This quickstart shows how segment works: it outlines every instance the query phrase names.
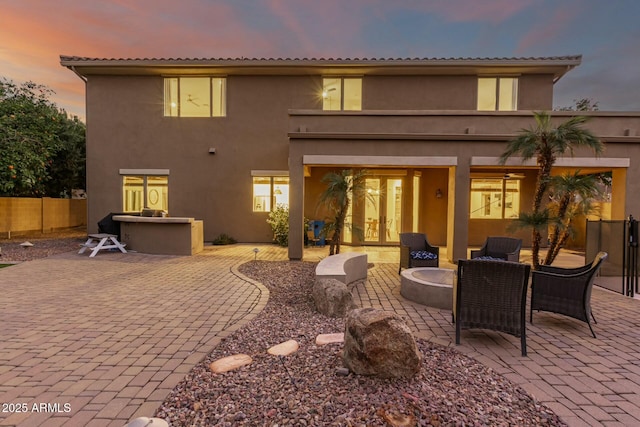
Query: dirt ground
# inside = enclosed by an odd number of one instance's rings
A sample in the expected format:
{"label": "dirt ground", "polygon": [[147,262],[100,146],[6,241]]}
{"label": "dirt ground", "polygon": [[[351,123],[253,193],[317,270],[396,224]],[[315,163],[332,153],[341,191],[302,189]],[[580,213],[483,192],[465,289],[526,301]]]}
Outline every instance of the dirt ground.
{"label": "dirt ground", "polygon": [[[47,257],[55,254],[77,250],[80,244],[84,243],[87,237],[87,232],[85,227],[53,231],[49,233],[34,232],[28,233],[12,234],[10,240],[6,234],[0,236],[0,264],[7,264]],[[29,241],[33,246],[24,247],[21,244]]]}

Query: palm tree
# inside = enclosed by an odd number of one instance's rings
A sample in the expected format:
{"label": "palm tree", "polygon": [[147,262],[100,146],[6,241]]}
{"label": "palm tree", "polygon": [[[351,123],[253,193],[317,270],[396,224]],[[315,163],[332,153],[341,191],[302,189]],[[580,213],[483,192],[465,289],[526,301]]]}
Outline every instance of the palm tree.
{"label": "palm tree", "polygon": [[504,165],[510,157],[519,154],[525,161],[535,157],[538,167],[538,171],[531,215],[536,219],[536,226],[532,226],[532,254],[534,270],[539,267],[539,252],[541,240],[540,219],[544,218],[546,207],[542,206],[543,197],[549,188],[552,168],[556,161],[557,157],[568,153],[573,155],[574,148],[583,147],[592,149],[597,156],[602,152],[605,146],[593,133],[582,127],[587,122],[588,118],[583,116],[574,116],[554,128],[550,116],[547,112],[533,112],[537,127],[530,129],[523,129],[517,137],[509,142],[506,151],[500,156],[500,164]]}
{"label": "palm tree", "polygon": [[592,209],[591,200],[601,197],[601,193],[597,185],[597,177],[594,175],[581,175],[579,169],[572,174],[568,174],[553,177],[551,183],[553,194],[551,205],[552,210],[555,214],[551,226],[551,236],[548,251],[545,258],[544,264],[549,265],[555,260],[561,248],[566,242],[572,234],[572,220],[579,215],[588,214]]}
{"label": "palm tree", "polygon": [[[357,201],[362,199],[372,197],[366,190],[365,178],[366,174],[365,170],[354,171],[349,169],[338,172],[329,172],[320,180],[328,186],[320,196],[319,203],[324,204],[332,211],[334,218],[333,223],[326,226],[333,231],[330,242],[330,255],[336,253],[340,253],[340,246],[347,213],[352,200]],[[326,230],[323,230],[327,236]]]}

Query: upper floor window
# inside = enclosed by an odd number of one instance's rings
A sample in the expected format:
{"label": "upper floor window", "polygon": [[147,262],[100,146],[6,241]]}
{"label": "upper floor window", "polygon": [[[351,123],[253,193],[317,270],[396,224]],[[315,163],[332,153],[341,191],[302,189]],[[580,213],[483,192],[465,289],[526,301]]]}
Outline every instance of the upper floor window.
{"label": "upper floor window", "polygon": [[478,81],[477,109],[480,111],[517,111],[517,105],[518,79],[511,77],[480,77]]}
{"label": "upper floor window", "polygon": [[173,77],[164,79],[164,115],[168,117],[219,117],[226,116],[226,78],[222,77]]}
{"label": "upper floor window", "polygon": [[362,78],[333,77],[331,78],[323,78],[323,91],[322,95],[323,101],[323,110],[328,111],[358,111],[362,109]]}
{"label": "upper floor window", "polygon": [[520,180],[516,179],[482,178],[480,179],[471,179],[470,218],[475,219],[511,219],[519,217],[520,191]]}

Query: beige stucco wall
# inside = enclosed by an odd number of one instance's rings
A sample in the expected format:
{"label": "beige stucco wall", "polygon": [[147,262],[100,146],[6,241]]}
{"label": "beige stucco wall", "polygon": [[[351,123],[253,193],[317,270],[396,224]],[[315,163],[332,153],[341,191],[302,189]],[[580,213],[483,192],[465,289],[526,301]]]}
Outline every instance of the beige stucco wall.
{"label": "beige stucco wall", "polygon": [[[251,208],[252,192],[250,170],[288,170],[289,139],[286,131],[290,128],[289,111],[307,109],[316,112],[321,108],[321,75],[275,76],[229,75],[228,80],[227,118],[163,118],[163,78],[158,76],[91,76],[87,83],[87,192],[92,195],[88,213],[88,231],[97,231],[97,222],[110,212],[122,212],[122,179],[119,169],[169,169],[169,214],[173,216],[189,216],[204,220],[205,240],[212,240],[222,232],[242,241],[267,242],[271,240],[271,231],[266,221],[268,213],[254,213]],[[363,81],[363,108],[367,110],[389,110],[400,106],[418,110],[475,108],[475,76],[448,76],[366,76]],[[455,132],[470,125],[466,117],[418,117],[401,117],[392,132],[403,132],[425,127],[440,132]],[[357,131],[375,131],[367,119],[361,129],[352,114],[330,113],[332,127],[337,130],[345,127]],[[495,123],[477,124],[477,133],[491,128],[496,132],[511,131]],[[537,77],[522,77],[521,89],[527,91]],[[550,104],[549,99],[543,97],[535,101],[540,108]],[[215,148],[216,155],[209,154],[209,148]],[[359,152],[366,153],[370,149],[365,146]],[[536,94],[549,92],[540,89]],[[395,153],[394,146],[387,153]],[[525,102],[528,96],[520,96]]]}
{"label": "beige stucco wall", "polygon": [[[440,219],[421,223],[421,227],[439,242],[438,230],[447,229],[448,258],[453,261],[466,255],[467,246],[480,245],[488,235],[514,234],[522,238],[525,246],[530,245],[530,236],[525,229],[511,234],[507,229],[509,221],[497,220],[468,220],[469,177],[471,171],[482,171],[484,168],[471,168],[471,159],[477,157],[499,157],[517,130],[533,125],[532,112],[500,113],[456,112],[450,114],[446,112],[364,112],[336,117],[319,112],[292,112],[290,127],[290,164],[294,167],[302,167],[304,155],[356,157],[365,153],[369,156],[379,157],[382,165],[387,157],[400,156],[427,157],[435,155],[457,158],[457,166],[451,170],[447,195],[448,204],[446,221]],[[622,114],[595,118],[588,126],[606,142],[605,158],[625,160],[640,159],[640,148],[638,134],[629,135],[626,127],[639,124],[640,114]],[[613,171],[616,184],[613,196],[612,216],[640,211],[640,200],[629,196],[629,191],[639,191],[640,170],[636,167],[627,168],[623,174],[613,167],[601,167],[589,150],[580,149],[575,151],[575,164],[583,171]],[[517,169],[527,175],[523,182],[521,206],[525,210],[530,205],[535,185],[534,171],[515,166],[497,168],[501,171]],[[504,129],[504,133],[491,133],[490,123],[496,123],[497,130]],[[295,251],[291,245],[297,245],[297,238],[290,242],[290,253]],[[425,186],[425,202],[432,188]],[[568,114],[559,114],[558,121],[567,119]],[[346,168],[353,165],[345,161]],[[425,216],[430,210],[425,206]],[[302,128],[307,132],[296,132]]]}
{"label": "beige stucco wall", "polygon": [[[252,213],[252,185],[251,170],[288,170],[288,140],[286,132],[288,125],[287,109],[292,106],[307,108],[315,107],[314,98],[308,88],[315,86],[309,77],[259,77],[229,76],[227,118],[172,118],[162,117],[163,81],[161,77],[90,77],[87,90],[88,106],[87,187],[92,199],[89,211],[89,229],[95,231],[97,221],[110,212],[122,212],[122,180],[119,169],[169,169],[169,215],[192,217],[204,220],[205,240],[211,241],[222,232],[240,241],[267,242],[271,240],[271,231],[266,221],[267,213]],[[209,148],[216,148],[216,155],[209,154]]]}
{"label": "beige stucco wall", "polygon": [[[87,85],[87,183],[90,200],[88,215],[88,231],[97,231],[97,222],[108,213],[122,211],[122,169],[161,169],[169,171],[169,215],[203,219],[205,242],[225,233],[242,242],[270,242],[272,237],[266,213],[252,213],[252,170],[289,171],[290,185],[291,226],[290,256],[298,259],[302,254],[302,217],[317,218],[324,215],[315,211],[317,196],[322,189],[318,181],[327,165],[309,164],[313,176],[305,178],[304,155],[374,156],[387,157],[445,156],[456,159],[455,165],[394,165],[409,170],[417,169],[423,172],[421,229],[428,233],[431,243],[448,246],[448,258],[454,260],[466,255],[467,245],[480,244],[487,233],[504,234],[506,222],[476,224],[468,219],[470,163],[473,157],[499,156],[516,132],[533,125],[532,110],[551,109],[553,88],[551,75],[537,74],[519,76],[519,112],[475,112],[476,76],[363,75],[363,112],[321,112],[321,70],[310,69],[308,75],[253,75],[249,72],[227,75],[227,118],[163,118],[163,76],[89,75]],[[589,127],[607,142],[606,157],[632,159],[630,169],[614,171],[613,218],[640,211],[640,200],[631,196],[640,192],[640,169],[636,164],[640,157],[640,113],[594,113]],[[554,113],[558,122],[569,117],[570,113]],[[440,188],[445,196],[441,199],[435,199],[435,188]],[[344,166],[373,166],[345,161]],[[587,152],[578,150],[576,156],[592,156]],[[406,216],[402,221],[406,228],[410,221]],[[523,200],[522,207],[531,202]]]}

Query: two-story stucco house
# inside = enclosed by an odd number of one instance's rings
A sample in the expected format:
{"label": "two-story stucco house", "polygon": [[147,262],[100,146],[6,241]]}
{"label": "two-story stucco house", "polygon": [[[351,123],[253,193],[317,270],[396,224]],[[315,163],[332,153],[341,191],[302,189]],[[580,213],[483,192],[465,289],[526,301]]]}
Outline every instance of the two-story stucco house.
{"label": "two-story stucco house", "polygon": [[[271,242],[272,232],[266,221],[269,211],[282,202],[290,207],[289,258],[298,260],[303,256],[304,218],[322,220],[328,214],[316,205],[327,171],[366,167],[375,202],[355,205],[350,220],[365,230],[363,241],[347,233],[346,244],[397,245],[400,231],[426,232],[431,243],[447,248],[440,252],[451,261],[466,257],[468,245],[480,245],[488,235],[505,234],[507,225],[524,209],[529,209],[535,182],[535,163],[512,158],[506,166],[497,165],[507,141],[523,129],[534,125],[532,111],[552,110],[554,84],[582,61],[580,56],[525,58],[386,59],[110,59],[61,56],[61,63],[86,82],[88,231],[97,230],[97,222],[109,212],[138,212],[144,207],[167,210],[171,216],[188,216],[204,220],[204,240],[212,240],[223,232],[242,242]],[[585,172],[613,172],[610,219],[621,219],[640,210],[640,113],[593,112],[588,127],[606,142],[606,153],[596,160],[591,152],[575,152],[574,157],[557,160],[558,171],[579,169]],[[554,112],[558,122],[568,119],[570,112]],[[530,240],[528,232],[521,232],[526,246]]]}

